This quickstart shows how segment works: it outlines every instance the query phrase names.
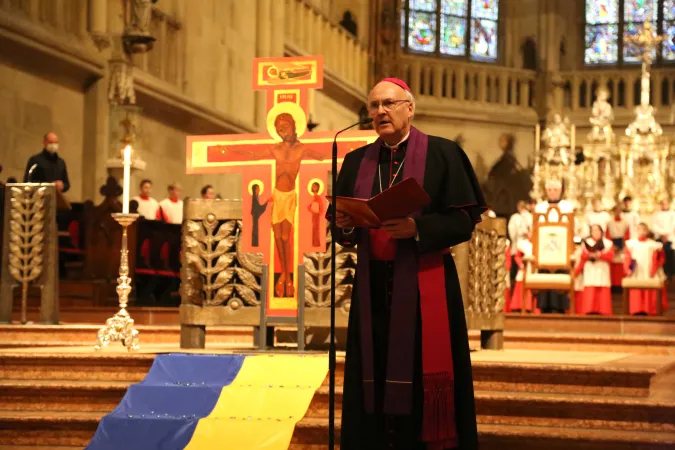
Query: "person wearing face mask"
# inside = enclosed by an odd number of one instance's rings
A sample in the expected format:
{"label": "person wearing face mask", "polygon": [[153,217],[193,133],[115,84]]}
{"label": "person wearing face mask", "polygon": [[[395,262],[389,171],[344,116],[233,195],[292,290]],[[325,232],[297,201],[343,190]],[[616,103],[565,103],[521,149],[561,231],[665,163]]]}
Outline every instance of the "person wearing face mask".
{"label": "person wearing face mask", "polygon": [[407,178],[414,178],[431,198],[431,204],[410,216],[387,221],[379,228],[354,227],[355,221],[344,212],[337,211],[334,238],[343,246],[357,245],[358,259],[348,327],[341,435],[341,450],[382,449],[417,450],[478,449],[474,396],[466,324],[457,271],[449,247],[469,240],[487,206],[468,157],[457,143],[440,137],[427,135],[411,125],[415,110],[415,101],[408,85],[400,79],[387,78],[375,85],[368,97],[367,109],[379,138],[373,144],[346,153],[335,187],[338,196],[368,199]]}
{"label": "person wearing face mask", "polygon": [[43,150],[39,153],[31,156],[27,163],[23,181],[26,182],[33,182],[54,183],[59,191],[64,193],[68,191],[70,187],[66,164],[64,160],[58,155],[59,145],[59,140],[57,134],[50,132],[44,135],[43,142]]}

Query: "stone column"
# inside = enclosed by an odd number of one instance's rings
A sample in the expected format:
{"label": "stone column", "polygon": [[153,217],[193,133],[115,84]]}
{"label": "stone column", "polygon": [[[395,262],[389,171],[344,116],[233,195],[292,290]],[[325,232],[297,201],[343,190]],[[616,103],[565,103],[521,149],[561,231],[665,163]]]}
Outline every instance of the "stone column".
{"label": "stone column", "polygon": [[[272,0],[257,0],[257,26],[256,55],[259,57],[270,57],[272,52],[271,43]],[[256,94],[256,117],[255,121],[257,129],[261,131],[265,129],[267,108],[266,92],[259,90]]]}
{"label": "stone column", "polygon": [[83,146],[82,159],[84,167],[88,167],[93,169],[83,171],[82,190],[83,198],[93,199],[96,205],[101,201],[102,197],[99,192],[99,187],[105,184],[107,173],[105,162],[108,156],[109,140],[109,106],[107,97],[109,74],[95,82],[85,91],[85,106]]}

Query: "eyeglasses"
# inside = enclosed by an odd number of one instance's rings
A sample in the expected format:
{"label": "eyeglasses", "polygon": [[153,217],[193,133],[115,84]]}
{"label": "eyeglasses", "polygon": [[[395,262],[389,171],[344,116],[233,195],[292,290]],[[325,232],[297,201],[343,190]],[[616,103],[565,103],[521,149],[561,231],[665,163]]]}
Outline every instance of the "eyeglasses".
{"label": "eyeglasses", "polygon": [[368,106],[368,111],[370,115],[375,115],[379,112],[380,104],[385,112],[389,112],[393,110],[401,103],[406,102],[410,102],[410,100],[405,99],[403,100],[385,100],[381,102],[371,102]]}

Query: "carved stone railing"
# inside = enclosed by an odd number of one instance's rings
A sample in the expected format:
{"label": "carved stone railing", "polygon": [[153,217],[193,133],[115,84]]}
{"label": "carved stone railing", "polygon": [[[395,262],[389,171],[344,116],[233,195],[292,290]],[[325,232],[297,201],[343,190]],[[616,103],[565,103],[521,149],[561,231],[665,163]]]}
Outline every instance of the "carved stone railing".
{"label": "carved stone railing", "polygon": [[[331,270],[331,252],[313,252],[304,255],[305,275],[305,304],[308,309],[330,307]],[[343,247],[336,243],[336,304],[345,314],[350,311],[352,288],[356,267],[357,257],[355,249]],[[329,246],[332,238],[329,232],[326,238],[326,245]]]}
{"label": "carved stone railing", "polygon": [[26,313],[28,290],[29,286],[38,286],[41,292],[40,313],[40,323],[57,325],[59,322],[58,265],[58,250],[56,217],[57,203],[57,192],[54,184],[23,183],[19,184],[7,184],[5,188],[4,232],[0,276],[0,322],[11,323],[15,288],[21,289],[21,322],[26,324]]}
{"label": "carved stone railing", "polygon": [[180,314],[181,328],[181,348],[203,348],[205,344],[206,325],[243,325],[258,326],[260,297],[262,289],[260,279],[262,275],[262,254],[247,254],[239,251],[242,211],[241,200],[213,200],[189,199],[185,201],[182,239],[181,298]]}
{"label": "carved stone railing", "polygon": [[469,63],[407,55],[402,55],[399,71],[399,76],[409,81],[413,93],[418,97],[420,106],[427,100],[460,102],[477,105],[492,105],[502,107],[511,107],[528,110],[534,107],[535,71],[508,68],[492,65]]}
{"label": "carved stone railing", "polygon": [[327,74],[331,72],[344,81],[353,85],[357,88],[364,91],[368,89],[370,64],[367,49],[354,37],[343,28],[332,22],[318,10],[304,0],[284,0],[285,4],[285,31],[286,47],[291,49],[293,54],[304,55],[323,55]]}
{"label": "carved stone railing", "polygon": [[[572,117],[587,122],[596,94],[597,87],[604,86],[609,90],[610,94],[609,102],[613,105],[616,123],[629,123],[633,118],[633,108],[640,104],[640,83],[641,77],[640,66],[635,68],[620,70],[589,70],[565,72],[560,73],[560,82],[556,88],[561,91],[557,96],[563,104],[555,106],[570,112]],[[670,114],[670,108],[675,90],[675,70],[662,68],[652,68],[651,73],[651,104],[658,109],[657,118],[661,123],[668,121]]]}
{"label": "carved stone railing", "polygon": [[476,228],[469,242],[453,248],[453,253],[459,273],[468,329],[481,329],[481,344],[483,348],[498,349],[503,348],[504,313],[506,282],[505,252],[506,248],[506,219],[485,218]]}

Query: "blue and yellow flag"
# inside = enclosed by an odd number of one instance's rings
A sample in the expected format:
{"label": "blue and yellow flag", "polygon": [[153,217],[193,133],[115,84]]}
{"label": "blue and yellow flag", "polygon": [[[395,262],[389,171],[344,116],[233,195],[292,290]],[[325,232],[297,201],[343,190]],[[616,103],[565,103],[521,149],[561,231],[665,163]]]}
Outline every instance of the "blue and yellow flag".
{"label": "blue and yellow flag", "polygon": [[167,354],[157,356],[143,382],[131,386],[115,410],[103,418],[88,448],[92,450],[171,450],[186,449],[279,450],[288,448],[296,424],[305,414],[317,388],[322,384],[328,371],[327,357],[323,355],[268,354],[251,356],[224,355]]}

